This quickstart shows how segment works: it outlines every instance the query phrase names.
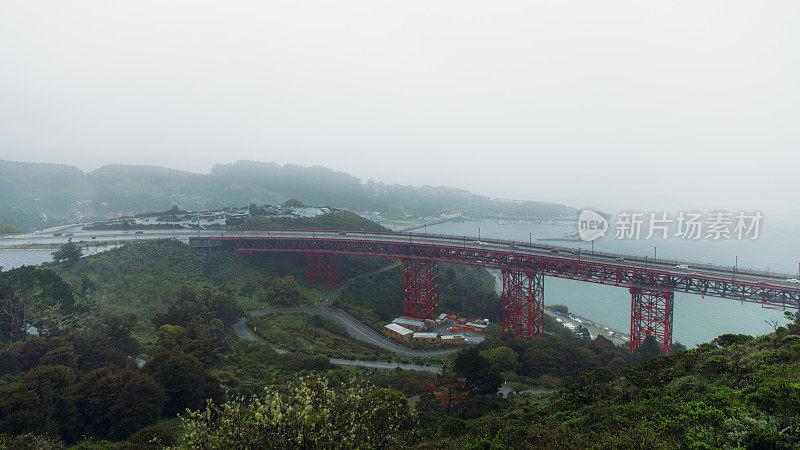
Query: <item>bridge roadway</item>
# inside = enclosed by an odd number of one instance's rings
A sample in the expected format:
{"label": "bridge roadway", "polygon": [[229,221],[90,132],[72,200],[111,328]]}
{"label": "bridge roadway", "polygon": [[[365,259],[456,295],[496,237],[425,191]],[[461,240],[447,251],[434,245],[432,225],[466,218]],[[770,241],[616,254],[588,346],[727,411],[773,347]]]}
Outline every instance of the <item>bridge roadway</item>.
{"label": "bridge roadway", "polygon": [[[307,230],[261,230],[215,231],[178,230],[174,231],[146,230],[140,234],[130,231],[77,231],[70,236],[34,235],[10,236],[0,239],[0,249],[23,246],[34,243],[60,243],[70,239],[92,243],[93,238],[99,241],[168,238],[187,239],[204,237],[231,242],[238,242],[238,251],[264,251],[307,252],[324,251],[394,257],[413,257],[495,268],[518,268],[540,271],[547,275],[625,287],[660,288],[757,303],[770,307],[797,309],[800,302],[800,284],[787,281],[800,277],[796,274],[780,273],[676,260],[657,259],[598,251],[591,253],[570,248],[515,241],[458,236],[415,233],[346,231],[341,235],[341,231]],[[390,244],[395,248],[378,248],[371,250],[354,244],[367,243]],[[265,241],[282,242],[281,248],[267,249]],[[329,244],[330,248],[309,246],[312,241]],[[261,242],[249,249],[243,246],[245,242]],[[335,243],[348,244],[346,248],[336,247]],[[689,269],[677,268],[685,264]]]}
{"label": "bridge roadway", "polygon": [[462,264],[500,269],[503,275],[503,328],[523,336],[543,335],[543,317],[544,276],[550,276],[628,288],[631,294],[631,351],[648,336],[653,336],[666,354],[672,350],[674,292],[683,292],[756,303],[768,308],[797,310],[800,305],[800,286],[791,275],[669,260],[660,260],[600,252],[586,254],[575,249],[493,239],[482,239],[459,236],[390,232],[300,230],[264,230],[239,230],[208,238],[207,243],[240,253],[271,252],[305,253],[309,262],[309,278],[319,276],[332,287],[338,270],[334,255],[344,254],[398,258],[403,261],[403,309],[406,316],[430,318],[438,313],[438,262]]}
{"label": "bridge roadway", "polygon": [[[632,296],[631,329],[631,349],[639,344],[646,334],[655,336],[665,351],[671,350],[672,314],[674,291],[757,303],[767,308],[784,309],[797,309],[800,304],[800,284],[795,282],[798,275],[674,260],[657,259],[604,252],[586,252],[571,248],[475,237],[394,232],[368,232],[357,230],[295,230],[247,229],[219,231],[146,231],[141,234],[129,231],[107,232],[76,232],[72,238],[79,241],[94,238],[99,241],[108,240],[175,238],[221,246],[240,253],[257,252],[292,252],[318,256],[344,254],[398,258],[404,261],[404,309],[410,296],[424,297],[436,291],[436,298],[414,299],[419,304],[428,303],[438,309],[438,289],[429,288],[435,284],[435,263],[441,262],[463,264],[499,269],[503,272],[504,292],[503,300],[504,328],[509,324],[518,330],[527,328],[527,335],[541,334],[543,276],[551,276],[628,288]],[[3,244],[37,241],[59,242],[68,238],[21,236],[4,240]],[[412,310],[417,317],[428,317],[432,309]],[[333,280],[333,259],[329,258],[329,285]]]}
{"label": "bridge roadway", "polygon": [[[241,230],[210,236],[211,241],[221,241],[238,252],[325,252],[386,257],[431,259],[443,262],[474,265],[498,269],[515,269],[538,272],[545,275],[586,281],[615,286],[664,289],[757,303],[772,307],[797,309],[800,302],[800,284],[788,281],[798,275],[752,270],[739,270],[731,266],[691,263],[678,260],[652,259],[605,252],[581,252],[576,249],[493,239],[479,239],[472,237],[408,233],[384,232],[299,230]],[[678,268],[684,264],[689,268]]]}

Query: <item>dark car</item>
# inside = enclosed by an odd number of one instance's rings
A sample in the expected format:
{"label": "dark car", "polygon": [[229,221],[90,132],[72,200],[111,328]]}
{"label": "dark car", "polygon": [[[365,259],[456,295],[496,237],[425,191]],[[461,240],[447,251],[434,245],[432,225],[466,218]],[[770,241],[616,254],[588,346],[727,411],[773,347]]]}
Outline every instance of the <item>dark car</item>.
{"label": "dark car", "polygon": [[339,234],[340,236],[344,236],[348,234],[347,233],[343,231],[340,231]]}

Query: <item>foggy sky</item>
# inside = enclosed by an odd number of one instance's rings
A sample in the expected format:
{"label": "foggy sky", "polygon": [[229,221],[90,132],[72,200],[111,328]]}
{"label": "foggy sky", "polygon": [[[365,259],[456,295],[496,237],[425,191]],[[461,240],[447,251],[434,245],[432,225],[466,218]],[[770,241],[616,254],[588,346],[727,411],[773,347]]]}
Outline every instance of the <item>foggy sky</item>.
{"label": "foggy sky", "polygon": [[792,1],[402,1],[132,1],[3,1],[0,5],[0,159],[67,163],[88,171],[107,163],[150,164],[206,173],[213,164],[245,159],[324,166],[388,183],[450,185],[497,197],[559,202],[610,209],[727,209],[793,213],[800,186],[798,180],[800,132],[800,2]]}

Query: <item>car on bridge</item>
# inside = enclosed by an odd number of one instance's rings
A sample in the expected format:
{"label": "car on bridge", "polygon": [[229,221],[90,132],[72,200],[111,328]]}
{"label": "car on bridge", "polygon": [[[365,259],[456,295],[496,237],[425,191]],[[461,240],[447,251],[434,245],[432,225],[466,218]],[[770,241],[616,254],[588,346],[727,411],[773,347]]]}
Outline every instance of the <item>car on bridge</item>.
{"label": "car on bridge", "polygon": [[678,269],[688,270],[689,268],[689,266],[685,264],[680,264],[675,267]]}
{"label": "car on bridge", "polygon": [[791,283],[800,283],[800,279],[796,279],[792,278],[793,279],[787,279],[786,282]]}

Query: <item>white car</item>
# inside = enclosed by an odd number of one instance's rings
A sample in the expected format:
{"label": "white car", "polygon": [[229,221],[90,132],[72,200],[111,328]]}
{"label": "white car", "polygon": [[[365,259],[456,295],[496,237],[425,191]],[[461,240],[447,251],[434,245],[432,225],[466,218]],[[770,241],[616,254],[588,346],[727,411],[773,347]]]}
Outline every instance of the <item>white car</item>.
{"label": "white car", "polygon": [[679,269],[688,270],[689,268],[689,266],[685,264],[680,264],[682,265],[677,265],[676,268]]}
{"label": "white car", "polygon": [[795,279],[794,278],[790,279],[787,279],[786,282],[791,283],[800,283],[800,281],[799,279]]}

